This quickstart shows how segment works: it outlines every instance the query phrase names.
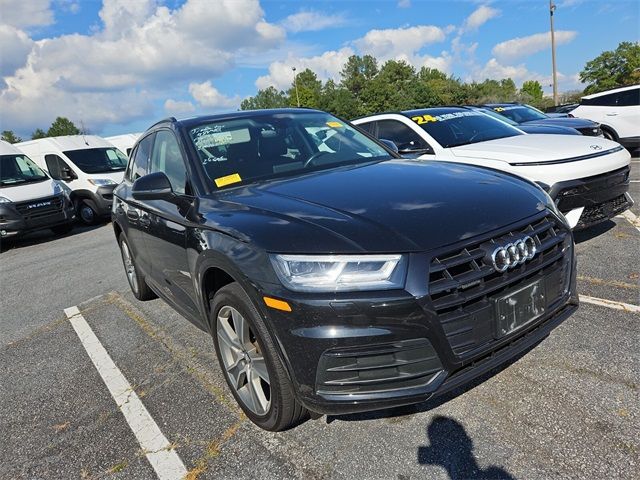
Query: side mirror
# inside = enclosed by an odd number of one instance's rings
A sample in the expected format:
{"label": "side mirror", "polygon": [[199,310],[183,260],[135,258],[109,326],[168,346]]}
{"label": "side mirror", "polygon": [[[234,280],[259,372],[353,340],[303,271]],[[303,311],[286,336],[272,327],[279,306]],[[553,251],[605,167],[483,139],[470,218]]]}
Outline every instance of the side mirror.
{"label": "side mirror", "polygon": [[67,182],[74,180],[77,177],[73,171],[69,168],[62,168],[60,172],[60,180]]}
{"label": "side mirror", "polygon": [[389,149],[397,153],[399,151],[397,146],[393,141],[386,139],[379,139],[379,142],[386,146]]}
{"label": "side mirror", "polygon": [[132,189],[132,195],[134,199],[141,200],[164,200],[171,201],[175,196],[170,181],[164,172],[154,172],[138,178],[134,183]]}

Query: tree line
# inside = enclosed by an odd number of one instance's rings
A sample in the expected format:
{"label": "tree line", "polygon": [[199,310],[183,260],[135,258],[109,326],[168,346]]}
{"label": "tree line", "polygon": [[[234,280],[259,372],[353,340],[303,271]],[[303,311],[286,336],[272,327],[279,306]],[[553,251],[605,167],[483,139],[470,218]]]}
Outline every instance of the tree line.
{"label": "tree line", "polygon": [[[498,80],[488,79],[481,82],[464,82],[452,75],[448,75],[436,69],[423,67],[418,70],[405,61],[390,60],[381,65],[371,55],[359,56],[354,55],[349,58],[342,68],[337,82],[331,79],[323,83],[312,70],[306,69],[298,74],[288,90],[280,91],[272,86],[258,91],[256,95],[243,100],[240,106],[242,110],[285,107],[297,105],[324,110],[348,119],[379,112],[447,105],[459,105],[498,102],[522,102],[544,109],[553,105],[553,98],[544,96],[542,86],[538,80],[526,80],[519,90],[511,78]],[[578,102],[581,96],[622,86],[640,83],[640,43],[623,42],[613,51],[606,51],[587,63],[580,75],[580,81],[588,84],[584,91],[571,91],[560,95],[560,103]]]}
{"label": "tree line", "polygon": [[[348,119],[383,111],[394,111],[445,105],[458,105],[516,101],[530,104],[542,109],[553,105],[553,99],[544,96],[542,86],[538,80],[526,80],[519,90],[511,78],[467,83],[452,75],[448,75],[436,69],[424,67],[418,70],[405,61],[389,60],[382,65],[371,55],[355,56],[349,58],[340,71],[340,78],[337,82],[331,79],[323,83],[312,70],[306,69],[300,73],[287,91],[278,90],[272,86],[258,91],[256,95],[242,100],[240,110],[287,107],[299,105],[324,110]],[[588,84],[583,91],[571,91],[560,95],[560,103],[578,102],[581,96],[627,85],[640,84],[640,42],[621,42],[615,50],[603,52],[592,60],[588,61],[579,75],[581,82]],[[86,130],[80,130],[69,118],[57,117],[46,132],[38,127],[32,134],[32,139],[54,136],[88,134]],[[23,141],[12,130],[4,130],[1,135],[1,139],[13,144]]]}

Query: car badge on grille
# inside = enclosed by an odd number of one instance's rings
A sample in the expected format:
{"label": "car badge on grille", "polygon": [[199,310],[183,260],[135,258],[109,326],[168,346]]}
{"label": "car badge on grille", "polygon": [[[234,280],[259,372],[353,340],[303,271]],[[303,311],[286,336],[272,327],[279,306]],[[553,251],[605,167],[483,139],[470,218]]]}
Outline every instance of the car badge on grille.
{"label": "car badge on grille", "polygon": [[492,251],[490,257],[492,265],[497,272],[502,273],[509,269],[525,263],[527,261],[533,259],[537,252],[536,242],[529,235],[522,238],[499,246]]}
{"label": "car badge on grille", "polygon": [[47,206],[49,206],[53,203],[50,201],[46,202],[41,202],[33,204],[28,205],[27,208],[30,209],[42,207]]}
{"label": "car badge on grille", "polygon": [[602,146],[598,145],[590,145],[590,148],[594,150],[602,150]]}

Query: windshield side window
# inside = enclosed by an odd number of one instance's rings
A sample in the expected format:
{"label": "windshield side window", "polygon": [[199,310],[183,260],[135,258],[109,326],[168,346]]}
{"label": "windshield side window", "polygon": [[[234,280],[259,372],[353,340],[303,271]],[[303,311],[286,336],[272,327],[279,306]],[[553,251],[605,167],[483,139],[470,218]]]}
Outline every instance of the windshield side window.
{"label": "windshield side window", "polygon": [[76,150],[72,150],[63,152],[81,171],[91,174],[100,173],[108,173],[125,170],[128,159],[124,154],[114,147],[105,147],[103,148],[89,148]]}
{"label": "windshield side window", "polygon": [[155,134],[151,134],[140,141],[134,151],[125,176],[126,179],[132,182],[147,174],[149,158]]}
{"label": "windshield side window", "polygon": [[150,173],[159,172],[165,173],[169,180],[175,193],[183,195],[188,191],[188,185],[186,167],[178,142],[174,134],[168,130],[161,130],[156,133],[156,137],[153,146],[153,151],[151,157],[151,162]]}
{"label": "windshield side window", "polygon": [[377,138],[390,140],[394,142],[400,151],[407,150],[419,150],[430,149],[430,148],[426,141],[419,136],[416,132],[402,122],[395,120],[381,120],[377,122],[378,129]]}

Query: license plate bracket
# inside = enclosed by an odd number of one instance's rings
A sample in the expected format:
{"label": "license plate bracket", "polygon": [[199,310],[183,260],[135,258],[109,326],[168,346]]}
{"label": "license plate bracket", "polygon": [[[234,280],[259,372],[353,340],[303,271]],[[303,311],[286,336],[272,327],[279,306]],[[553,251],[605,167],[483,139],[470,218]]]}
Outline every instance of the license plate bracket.
{"label": "license plate bracket", "polygon": [[504,296],[493,299],[496,316],[496,325],[495,334],[496,338],[502,337],[525,326],[543,315],[546,310],[546,305],[545,284],[543,279],[537,279]]}

